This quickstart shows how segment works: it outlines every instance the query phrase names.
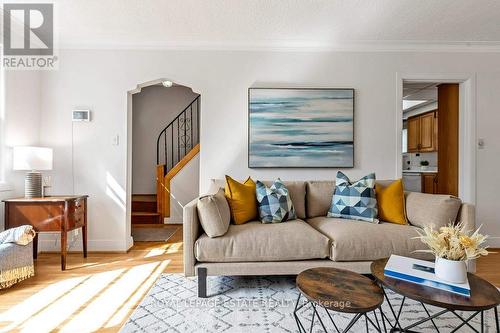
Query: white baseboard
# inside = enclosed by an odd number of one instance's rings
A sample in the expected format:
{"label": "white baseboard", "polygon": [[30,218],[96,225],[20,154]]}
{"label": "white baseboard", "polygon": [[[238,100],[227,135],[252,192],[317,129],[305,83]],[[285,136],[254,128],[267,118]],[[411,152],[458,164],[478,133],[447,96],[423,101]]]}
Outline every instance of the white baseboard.
{"label": "white baseboard", "polygon": [[132,236],[129,236],[127,239],[127,245],[126,247],[127,251],[131,249],[134,244],[134,241]]}
{"label": "white baseboard", "polygon": [[494,237],[496,238],[491,238],[487,240],[487,245],[492,248],[500,248],[500,237]]}
{"label": "white baseboard", "polygon": [[[126,246],[124,241],[114,240],[99,239],[97,240],[88,240],[87,245],[87,250],[90,251],[117,252],[125,252],[129,249],[128,244]],[[38,242],[38,252],[60,252],[60,248],[61,244],[59,235],[50,235],[40,234]],[[73,240],[72,235],[68,235],[69,252],[75,251],[79,252],[83,250],[81,235],[76,236],[79,238]],[[46,236],[42,240],[42,236]],[[131,244],[133,245],[133,239]],[[46,237],[51,236],[53,237]]]}

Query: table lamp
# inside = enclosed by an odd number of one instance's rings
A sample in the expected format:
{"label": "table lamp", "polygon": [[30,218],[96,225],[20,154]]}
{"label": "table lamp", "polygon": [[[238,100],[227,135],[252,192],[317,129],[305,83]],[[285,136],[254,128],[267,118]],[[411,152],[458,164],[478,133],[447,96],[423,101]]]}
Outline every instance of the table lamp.
{"label": "table lamp", "polygon": [[25,181],[25,197],[28,198],[42,197],[42,175],[40,171],[47,170],[52,170],[53,160],[53,150],[50,148],[26,146],[13,147],[13,170],[26,170],[30,171],[26,174]]}

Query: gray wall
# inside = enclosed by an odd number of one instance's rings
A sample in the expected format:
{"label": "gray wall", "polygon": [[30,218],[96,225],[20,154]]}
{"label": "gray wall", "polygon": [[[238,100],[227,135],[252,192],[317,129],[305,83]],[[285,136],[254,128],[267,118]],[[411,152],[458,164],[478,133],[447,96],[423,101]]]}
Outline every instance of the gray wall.
{"label": "gray wall", "polygon": [[152,86],[143,88],[141,92],[133,95],[133,107],[132,111],[133,119],[132,139],[133,143],[132,160],[133,158],[132,181],[132,194],[151,194],[156,193],[156,142],[158,135],[164,127],[168,125],[197,95],[189,88],[182,86],[175,86],[168,88],[161,86]]}

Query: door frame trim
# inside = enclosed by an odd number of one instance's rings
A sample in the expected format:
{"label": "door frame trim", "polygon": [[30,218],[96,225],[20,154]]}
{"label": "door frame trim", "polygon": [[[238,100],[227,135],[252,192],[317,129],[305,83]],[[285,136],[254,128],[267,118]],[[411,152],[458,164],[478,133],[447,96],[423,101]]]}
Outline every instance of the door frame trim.
{"label": "door frame trim", "polygon": [[422,82],[451,83],[459,83],[459,197],[464,201],[472,204],[476,204],[476,144],[477,140],[476,127],[476,73],[416,73],[396,72],[396,121],[396,178],[402,178],[402,135],[403,113],[402,107],[403,89],[403,81]]}

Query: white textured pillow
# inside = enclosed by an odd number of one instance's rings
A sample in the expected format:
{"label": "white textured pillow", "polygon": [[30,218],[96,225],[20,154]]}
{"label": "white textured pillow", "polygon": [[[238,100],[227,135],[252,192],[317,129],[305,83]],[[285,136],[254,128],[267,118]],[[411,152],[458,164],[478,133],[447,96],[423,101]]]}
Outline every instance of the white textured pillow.
{"label": "white textured pillow", "polygon": [[230,223],[230,209],[224,193],[224,189],[219,189],[217,193],[210,195],[203,196],[198,199],[197,208],[199,220],[206,234],[212,238],[224,235],[228,230]]}
{"label": "white textured pillow", "polygon": [[31,225],[23,225],[18,227],[6,230],[0,233],[0,244],[7,243],[14,243],[20,245],[25,245],[29,244],[33,240],[36,235],[35,231]]}

